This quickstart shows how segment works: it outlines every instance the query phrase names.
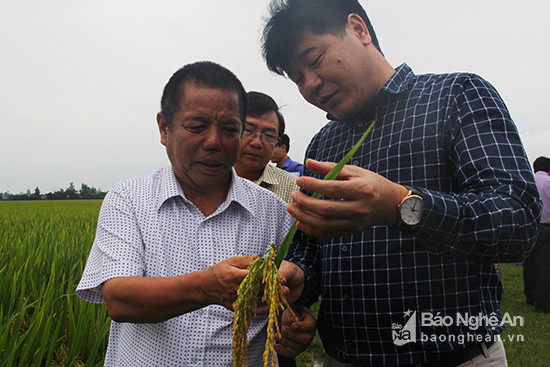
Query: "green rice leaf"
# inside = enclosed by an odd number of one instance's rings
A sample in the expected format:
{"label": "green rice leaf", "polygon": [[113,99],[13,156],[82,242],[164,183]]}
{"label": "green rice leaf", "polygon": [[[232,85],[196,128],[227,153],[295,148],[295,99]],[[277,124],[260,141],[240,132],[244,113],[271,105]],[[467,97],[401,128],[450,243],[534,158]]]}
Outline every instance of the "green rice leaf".
{"label": "green rice leaf", "polygon": [[[350,161],[351,157],[355,154],[359,147],[364,141],[371,131],[374,126],[375,122],[374,120],[359,140],[354,146],[326,175],[323,180],[334,180],[338,175],[346,164]],[[293,225],[292,225],[284,239],[282,244],[278,251],[276,259],[276,264],[279,268],[282,262],[285,257],[291,242],[297,230],[297,221],[294,221]],[[317,193],[313,193],[312,197],[317,199],[321,197],[321,194]]]}

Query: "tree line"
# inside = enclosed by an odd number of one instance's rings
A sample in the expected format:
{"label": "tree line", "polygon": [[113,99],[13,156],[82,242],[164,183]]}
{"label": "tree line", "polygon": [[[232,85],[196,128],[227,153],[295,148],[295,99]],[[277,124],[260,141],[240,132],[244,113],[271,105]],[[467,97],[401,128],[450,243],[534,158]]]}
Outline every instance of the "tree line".
{"label": "tree line", "polygon": [[33,192],[27,189],[26,193],[12,194],[8,192],[0,193],[0,199],[3,200],[66,200],[89,199],[103,199],[107,193],[100,190],[82,183],[80,190],[77,190],[73,182],[71,182],[67,188],[47,193],[41,193],[39,187],[36,187]]}

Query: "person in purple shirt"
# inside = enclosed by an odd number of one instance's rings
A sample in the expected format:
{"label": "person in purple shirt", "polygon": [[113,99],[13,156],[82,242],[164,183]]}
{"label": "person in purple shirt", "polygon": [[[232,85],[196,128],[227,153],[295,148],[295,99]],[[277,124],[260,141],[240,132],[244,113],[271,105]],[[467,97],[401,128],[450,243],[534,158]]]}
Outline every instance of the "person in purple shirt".
{"label": "person in purple shirt", "polygon": [[292,160],[288,155],[290,148],[290,137],[286,134],[282,134],[276,145],[271,161],[276,164],[278,168],[282,169],[297,176],[303,176],[303,164],[297,161]]}
{"label": "person in purple shirt", "polygon": [[524,291],[527,303],[535,306],[536,311],[550,313],[550,284],[549,280],[550,276],[550,158],[541,156],[534,161],[533,166],[535,173],[535,180],[543,205],[538,239],[531,253],[524,262]]}

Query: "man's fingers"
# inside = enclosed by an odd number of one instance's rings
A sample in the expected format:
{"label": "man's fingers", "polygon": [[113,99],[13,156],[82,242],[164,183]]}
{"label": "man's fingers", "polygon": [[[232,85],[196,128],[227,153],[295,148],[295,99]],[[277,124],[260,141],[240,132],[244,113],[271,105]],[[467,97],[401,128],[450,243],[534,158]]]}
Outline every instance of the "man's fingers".
{"label": "man's fingers", "polygon": [[288,331],[288,327],[284,327],[281,331],[283,334],[282,336],[278,334],[275,337],[276,342],[275,346],[279,346],[280,349],[284,348],[285,352],[284,356],[292,356],[296,355],[305,350],[310,345],[311,339],[305,335],[296,336],[291,339],[284,336]]}
{"label": "man's fingers", "polygon": [[234,267],[242,269],[245,269],[255,261],[258,257],[258,255],[254,254],[255,255],[243,256],[237,256],[229,259],[229,264]]}
{"label": "man's fingers", "polygon": [[[353,194],[354,183],[349,180],[324,180],[311,177],[304,177],[300,182],[299,187],[305,191],[318,194],[323,195],[327,198],[342,199],[352,199],[355,197]],[[299,191],[295,191],[293,194],[302,193]],[[293,196],[293,201],[297,202]]]}
{"label": "man's fingers", "polygon": [[308,345],[309,345],[310,341],[307,337],[294,338],[292,340],[278,334],[275,336],[276,344],[274,345],[280,345],[284,347],[292,350],[298,353],[303,350],[307,349]]}
{"label": "man's fingers", "polygon": [[311,170],[311,171],[320,175],[323,177],[335,166],[336,166],[336,163],[330,162],[324,162],[318,161],[310,158],[306,160],[306,167]]}
{"label": "man's fingers", "polygon": [[[358,167],[352,166],[345,166],[335,180],[326,180],[314,178],[315,177],[302,176],[297,179],[296,184],[303,190],[312,193],[323,195],[328,198],[351,200],[360,198],[357,192],[357,188],[360,182],[356,181],[361,178],[364,173]],[[299,191],[295,191],[292,196],[293,201],[297,203],[301,196],[295,194],[302,193]],[[334,163],[326,163],[332,165]]]}
{"label": "man's fingers", "polygon": [[277,353],[285,357],[292,358],[300,354],[292,349],[280,344],[275,344],[274,347]]}
{"label": "man's fingers", "polygon": [[283,313],[281,319],[281,323],[284,327],[285,325],[287,326],[292,324],[293,323],[297,322],[294,316],[287,308]]}
{"label": "man's fingers", "polygon": [[350,229],[353,229],[352,223],[354,218],[348,218],[342,215],[337,215],[331,216],[325,213],[323,217],[318,214],[311,211],[305,211],[303,210],[295,204],[290,204],[287,209],[290,214],[298,221],[297,226],[300,230],[310,236],[321,238],[325,238],[336,237],[345,234],[347,234]]}
{"label": "man's fingers", "polygon": [[293,314],[288,310],[284,311],[281,318],[281,328],[280,326],[281,335],[277,335],[276,338],[279,344],[283,345],[296,351],[304,350],[310,343],[314,336],[316,327],[316,320],[312,313],[307,309],[300,307],[295,307],[295,312],[299,319],[297,322]]}

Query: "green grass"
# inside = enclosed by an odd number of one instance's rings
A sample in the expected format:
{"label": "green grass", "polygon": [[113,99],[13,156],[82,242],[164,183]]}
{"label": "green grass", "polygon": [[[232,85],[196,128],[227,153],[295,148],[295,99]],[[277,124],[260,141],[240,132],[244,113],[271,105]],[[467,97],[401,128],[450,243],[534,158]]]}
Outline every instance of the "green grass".
{"label": "green grass", "polygon": [[[501,336],[505,346],[509,367],[522,366],[550,366],[550,314],[547,314],[535,312],[533,307],[526,304],[523,292],[523,268],[514,264],[502,264],[504,291],[503,301],[501,305],[501,312],[507,312],[512,316],[521,316],[524,320],[524,326],[507,326]],[[518,341],[517,336],[523,336],[523,341]]]}
{"label": "green grass", "polygon": [[[511,317],[520,316],[525,320],[523,326],[507,326],[501,337],[505,346],[509,367],[529,367],[550,366],[550,314],[535,312],[533,307],[526,304],[523,292],[523,268],[514,264],[501,264],[503,276],[504,291],[501,309],[502,314],[507,312]],[[298,367],[312,367],[316,361],[321,364],[325,354],[318,333],[308,349],[296,358]],[[318,311],[319,305],[312,306],[312,311],[316,315]]]}

